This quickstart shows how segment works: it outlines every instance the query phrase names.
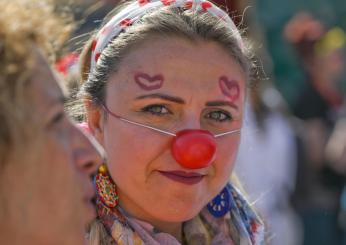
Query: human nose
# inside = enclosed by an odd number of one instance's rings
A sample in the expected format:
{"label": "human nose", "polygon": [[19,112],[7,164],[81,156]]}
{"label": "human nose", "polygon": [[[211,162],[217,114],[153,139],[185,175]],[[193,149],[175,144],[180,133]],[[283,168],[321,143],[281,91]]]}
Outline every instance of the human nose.
{"label": "human nose", "polygon": [[102,164],[104,157],[104,152],[102,148],[98,143],[96,139],[84,132],[79,128],[75,128],[75,132],[74,157],[76,166],[78,170],[85,174],[91,176],[98,172],[97,171],[98,167]]}
{"label": "human nose", "polygon": [[200,119],[200,115],[190,113],[190,115],[186,116],[183,117],[177,126],[177,127],[175,130],[176,133],[183,130],[201,130],[202,128],[202,124]]}
{"label": "human nose", "polygon": [[171,151],[172,155],[179,164],[185,168],[192,169],[198,169],[208,167],[212,163],[215,158],[216,149],[216,145],[215,138],[209,131],[200,129],[200,124],[195,122],[194,120],[190,120],[190,121],[184,124],[184,128],[176,133],[176,137],[172,140]]}

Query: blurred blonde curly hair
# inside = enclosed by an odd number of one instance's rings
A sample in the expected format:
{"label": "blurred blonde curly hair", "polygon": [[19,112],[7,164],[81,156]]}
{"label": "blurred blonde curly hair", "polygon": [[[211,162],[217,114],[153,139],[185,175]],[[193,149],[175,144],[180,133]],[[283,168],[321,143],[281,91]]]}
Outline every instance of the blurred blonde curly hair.
{"label": "blurred blonde curly hair", "polygon": [[28,124],[28,120],[30,113],[30,107],[29,99],[26,95],[26,88],[28,87],[32,73],[32,68],[35,63],[35,57],[33,51],[33,47],[38,47],[49,60],[54,61],[54,54],[62,45],[71,29],[70,20],[65,14],[60,15],[56,13],[54,1],[50,0],[12,0],[10,1],[0,0],[0,7],[1,11],[0,18],[0,167],[2,166],[9,152],[17,143],[25,140],[25,128]]}

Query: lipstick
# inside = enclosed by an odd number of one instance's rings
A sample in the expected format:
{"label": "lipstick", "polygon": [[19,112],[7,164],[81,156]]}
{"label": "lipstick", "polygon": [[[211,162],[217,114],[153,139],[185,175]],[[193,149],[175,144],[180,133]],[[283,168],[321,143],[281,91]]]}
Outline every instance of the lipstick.
{"label": "lipstick", "polygon": [[175,171],[159,171],[162,175],[174,181],[189,185],[193,185],[199,183],[203,179],[205,175],[193,172]]}

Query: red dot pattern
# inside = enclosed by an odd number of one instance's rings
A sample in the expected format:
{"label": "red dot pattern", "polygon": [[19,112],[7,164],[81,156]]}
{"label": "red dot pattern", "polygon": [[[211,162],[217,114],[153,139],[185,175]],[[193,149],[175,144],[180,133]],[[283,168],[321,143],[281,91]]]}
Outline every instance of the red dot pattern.
{"label": "red dot pattern", "polygon": [[120,24],[121,26],[126,27],[131,25],[132,24],[132,20],[128,18],[125,19],[120,22]]}
{"label": "red dot pattern", "polygon": [[91,46],[91,50],[94,51],[96,47],[97,44],[97,40],[95,38],[92,42]]}
{"label": "red dot pattern", "polygon": [[206,11],[213,6],[211,4],[210,2],[203,2],[201,5],[203,10]]}
{"label": "red dot pattern", "polygon": [[139,5],[142,6],[143,6],[150,2],[149,0],[138,0]]}
{"label": "red dot pattern", "polygon": [[193,5],[192,1],[188,1],[184,4],[184,8],[187,9],[191,9]]}
{"label": "red dot pattern", "polygon": [[162,3],[166,6],[168,6],[176,2],[174,1],[176,0],[161,0]]}
{"label": "red dot pattern", "polygon": [[95,62],[97,62],[101,54],[102,53],[99,53],[95,54]]}

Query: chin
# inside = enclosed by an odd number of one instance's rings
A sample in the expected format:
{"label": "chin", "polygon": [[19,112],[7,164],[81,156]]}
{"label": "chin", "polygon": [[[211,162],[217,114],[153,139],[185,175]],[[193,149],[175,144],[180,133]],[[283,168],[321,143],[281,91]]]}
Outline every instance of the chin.
{"label": "chin", "polygon": [[158,219],[163,220],[167,222],[184,222],[193,218],[198,215],[200,211],[204,208],[204,204],[202,207],[200,203],[196,204],[197,203],[193,204],[184,203],[184,205],[172,205],[169,207],[160,209],[160,214],[157,215]]}

